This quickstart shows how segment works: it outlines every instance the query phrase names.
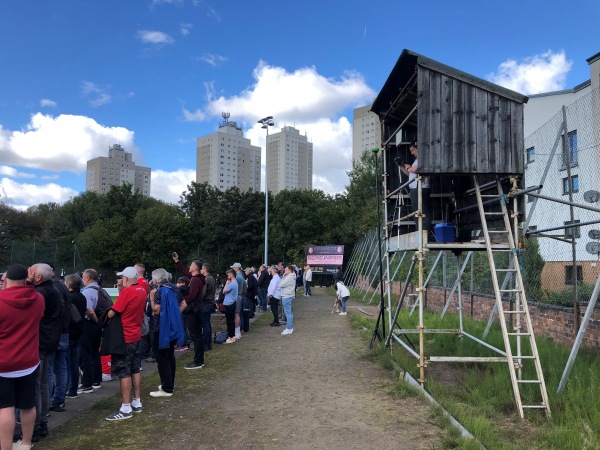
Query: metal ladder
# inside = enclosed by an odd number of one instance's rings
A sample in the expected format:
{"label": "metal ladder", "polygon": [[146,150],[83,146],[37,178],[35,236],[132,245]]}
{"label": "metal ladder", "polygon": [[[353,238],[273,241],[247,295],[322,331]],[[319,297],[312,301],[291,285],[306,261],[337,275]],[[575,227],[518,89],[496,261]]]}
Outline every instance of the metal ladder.
{"label": "metal ladder", "polygon": [[[515,238],[511,230],[511,218],[507,205],[509,198],[503,192],[501,181],[497,178],[495,183],[487,191],[496,193],[483,195],[477,177],[473,176],[477,200],[489,263],[495,298],[515,400],[520,417],[524,418],[524,409],[543,409],[549,418],[551,414],[547,392],[526,298],[518,256],[519,251],[515,244]],[[521,389],[522,385],[539,385],[541,399],[540,403],[523,404]],[[499,251],[511,253],[512,264],[506,269],[497,269],[493,255]],[[502,289],[498,281],[498,273],[505,274],[512,271],[515,281],[515,287],[511,289]],[[502,303],[502,296],[506,293],[515,293],[516,299],[514,310],[505,310]],[[497,230],[488,230],[487,218],[494,217],[498,218],[502,215],[504,228]],[[522,379],[522,370],[525,363],[534,363],[536,376],[532,379]],[[522,355],[521,338],[528,339],[531,355]],[[508,242],[508,246],[493,244],[490,235],[500,235],[503,242]],[[492,199],[500,201],[501,211],[486,211],[486,206],[497,206],[497,202]],[[516,319],[513,332],[508,330],[507,322],[512,323],[512,318]],[[514,222],[513,226],[515,231],[517,226],[517,213],[516,206],[513,215]],[[517,180],[512,177],[513,191],[517,190]],[[515,347],[516,354],[512,354]],[[511,341],[515,344],[514,348]]]}

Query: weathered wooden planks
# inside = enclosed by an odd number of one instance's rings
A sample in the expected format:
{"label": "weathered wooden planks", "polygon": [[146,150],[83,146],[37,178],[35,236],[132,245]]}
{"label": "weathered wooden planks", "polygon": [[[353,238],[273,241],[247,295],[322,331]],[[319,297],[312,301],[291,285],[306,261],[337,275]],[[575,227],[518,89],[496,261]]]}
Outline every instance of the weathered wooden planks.
{"label": "weathered wooden planks", "polygon": [[523,106],[519,103],[452,77],[424,67],[419,67],[418,80],[418,137],[420,144],[420,163],[422,173],[475,174],[509,174],[522,173],[523,129]]}

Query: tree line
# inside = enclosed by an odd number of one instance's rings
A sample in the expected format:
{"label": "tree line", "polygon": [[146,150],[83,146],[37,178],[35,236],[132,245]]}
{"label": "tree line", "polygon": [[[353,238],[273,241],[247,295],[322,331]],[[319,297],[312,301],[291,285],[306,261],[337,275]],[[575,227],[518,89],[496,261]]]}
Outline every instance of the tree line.
{"label": "tree line", "polygon": [[[0,270],[13,263],[52,262],[57,268],[64,267],[80,270],[91,267],[113,270],[142,261],[149,269],[172,266],[171,253],[176,250],[186,262],[195,257],[211,262],[215,272],[222,272],[234,262],[257,266],[263,262],[264,248],[265,193],[241,190],[235,187],[221,191],[205,183],[192,182],[182,194],[177,205],[142,195],[139,191],[132,191],[132,185],[112,186],[108,193],[83,192],[63,204],[42,203],[22,211],[0,203]],[[269,262],[285,261],[304,264],[307,245],[345,245],[347,260],[355,242],[377,224],[374,163],[366,152],[348,173],[349,183],[342,194],[331,195],[319,190],[284,190],[275,195],[269,194]]]}

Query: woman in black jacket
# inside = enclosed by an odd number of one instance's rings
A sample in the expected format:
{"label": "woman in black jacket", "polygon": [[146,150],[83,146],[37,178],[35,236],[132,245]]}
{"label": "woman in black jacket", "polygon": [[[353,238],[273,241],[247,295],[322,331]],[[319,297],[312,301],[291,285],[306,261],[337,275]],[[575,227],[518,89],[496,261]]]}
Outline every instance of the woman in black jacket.
{"label": "woman in black jacket", "polygon": [[[79,358],[78,343],[83,330],[83,321],[80,327],[74,327],[69,330],[69,349],[68,366],[69,380],[67,386],[67,396],[70,398],[77,398],[77,393],[79,381]],[[82,318],[85,316],[87,303],[86,297],[81,293],[82,281],[78,275],[74,274],[66,275],[64,282],[69,291],[71,303],[76,307]]]}
{"label": "woman in black jacket", "polygon": [[258,293],[258,284],[257,279],[251,269],[252,268],[245,268],[245,274],[247,285],[245,304],[243,314],[244,319],[243,322],[243,328],[244,332],[249,331],[249,319],[255,316],[255,312],[256,306],[255,299]]}

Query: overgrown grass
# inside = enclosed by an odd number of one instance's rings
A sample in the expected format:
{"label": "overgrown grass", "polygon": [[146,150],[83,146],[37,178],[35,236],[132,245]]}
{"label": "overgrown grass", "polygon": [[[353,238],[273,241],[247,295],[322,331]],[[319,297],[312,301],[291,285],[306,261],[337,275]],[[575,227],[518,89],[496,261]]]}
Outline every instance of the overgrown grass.
{"label": "overgrown grass", "polygon": [[[430,363],[426,375],[426,388],[446,410],[458,420],[488,449],[527,449],[532,448],[555,449],[600,449],[600,383],[598,379],[600,372],[600,360],[596,354],[584,349],[580,350],[564,394],[558,395],[556,391],[571,349],[546,339],[536,338],[547,387],[553,417],[548,421],[542,411],[526,411],[526,420],[519,419],[506,363]],[[450,334],[426,334],[425,356],[498,356],[470,339]],[[414,378],[419,378],[418,361],[396,344],[392,352],[378,343],[375,350],[383,366],[391,369],[395,363],[410,373]],[[426,312],[424,320],[427,328],[458,329],[458,315],[447,314],[442,322],[438,313]],[[486,324],[464,319],[464,330],[481,339]],[[523,402],[539,402],[539,388],[535,385],[525,385],[522,389]],[[417,328],[417,313],[410,318],[406,310],[399,315],[398,323],[405,329]],[[373,319],[354,315],[353,322],[356,326],[364,326],[369,330],[363,334],[370,339],[374,323]],[[496,323],[486,341],[499,348],[504,348],[499,326]],[[445,444],[452,448],[467,448],[473,443],[451,440]],[[524,367],[523,378],[534,378],[534,367]],[[408,335],[417,347],[418,335]],[[523,354],[527,354],[528,349],[524,345]]]}

